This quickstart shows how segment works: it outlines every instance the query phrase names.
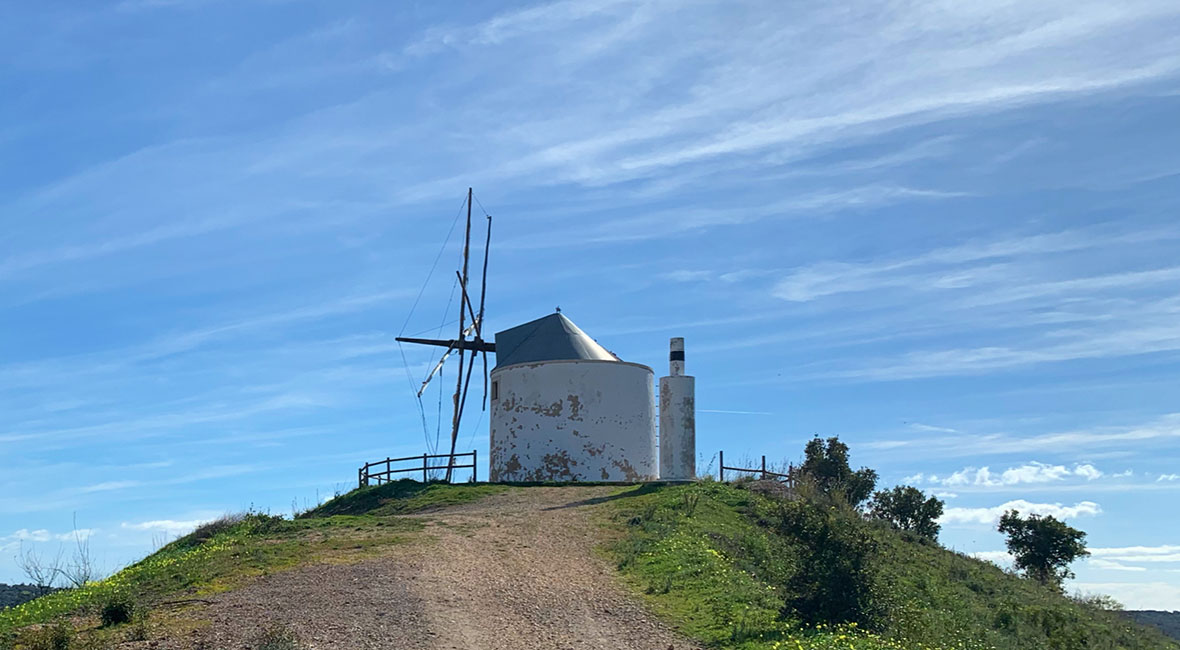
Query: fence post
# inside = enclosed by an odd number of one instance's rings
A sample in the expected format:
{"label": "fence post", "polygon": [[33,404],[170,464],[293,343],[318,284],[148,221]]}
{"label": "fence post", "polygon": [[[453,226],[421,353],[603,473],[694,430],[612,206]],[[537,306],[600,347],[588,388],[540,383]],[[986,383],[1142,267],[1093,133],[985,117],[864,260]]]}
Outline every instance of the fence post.
{"label": "fence post", "polygon": [[478,460],[477,453],[477,449],[473,449],[472,455],[473,459],[472,464],[472,482],[474,483],[478,482],[477,475]]}
{"label": "fence post", "polygon": [[723,450],[719,452],[719,482],[725,482],[724,475],[725,468],[724,463],[724,454]]}
{"label": "fence post", "polygon": [[358,468],[358,488],[365,486],[364,479],[364,467],[360,467],[362,468]]}
{"label": "fence post", "polygon": [[428,464],[428,455],[424,453],[423,456],[423,482],[424,484],[428,482],[427,472]]}
{"label": "fence post", "polygon": [[766,465],[766,459],[765,455],[762,455],[761,460],[761,479],[764,480],[767,478]]}

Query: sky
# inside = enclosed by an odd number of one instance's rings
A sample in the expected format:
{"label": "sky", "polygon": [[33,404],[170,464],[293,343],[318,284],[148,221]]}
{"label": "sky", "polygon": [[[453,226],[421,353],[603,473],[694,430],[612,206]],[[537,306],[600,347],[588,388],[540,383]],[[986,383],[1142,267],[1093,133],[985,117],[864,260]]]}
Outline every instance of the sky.
{"label": "sky", "polygon": [[[206,519],[247,508],[288,514],[351,488],[362,462],[431,449],[445,421],[453,368],[417,402],[414,393],[436,350],[398,346],[397,334],[451,336],[461,225],[453,231],[468,187],[475,190],[476,240],[492,214],[487,329],[496,332],[560,309],[621,358],[665,371],[669,336],[686,337],[688,371],[697,377],[699,469],[716,469],[716,454],[796,462],[811,436],[837,436],[850,445],[853,465],[877,468],[883,486],[913,484],[946,500],[942,543],[1003,564],[1004,540],[994,527],[1004,509],[1054,515],[1085,531],[1093,556],[1076,564],[1071,590],[1112,595],[1132,608],[1180,609],[1180,119],[1180,6],[1173,2],[1017,1],[825,3],[574,0],[532,4],[339,1],[127,0],[113,3],[5,2],[0,27],[0,544],[0,581],[22,581],[13,558],[23,547],[47,554],[85,534],[101,568],[111,572]],[[487,451],[487,419],[472,398],[458,447]]]}

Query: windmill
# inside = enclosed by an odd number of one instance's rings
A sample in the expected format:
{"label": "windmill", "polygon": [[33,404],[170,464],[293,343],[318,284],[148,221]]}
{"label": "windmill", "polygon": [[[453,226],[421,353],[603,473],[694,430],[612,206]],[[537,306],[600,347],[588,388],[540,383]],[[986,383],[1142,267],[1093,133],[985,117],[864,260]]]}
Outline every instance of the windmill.
{"label": "windmill", "polygon": [[450,483],[454,466],[455,450],[463,412],[477,355],[482,356],[483,374],[483,409],[487,407],[488,387],[487,352],[495,352],[495,345],[483,339],[488,260],[491,231],[491,216],[487,215],[487,231],[481,277],[478,311],[474,306],[469,290],[470,279],[469,272],[472,223],[472,210],[473,190],[469,188],[466,201],[466,223],[461,270],[456,271],[461,297],[457,338],[448,340],[396,337],[397,342],[444,347],[446,350],[419,387],[416,396],[420,398],[436,374],[440,373],[446,361],[457,351],[458,355],[458,367],[456,387],[452,400],[453,410],[450,442],[445,480]]}

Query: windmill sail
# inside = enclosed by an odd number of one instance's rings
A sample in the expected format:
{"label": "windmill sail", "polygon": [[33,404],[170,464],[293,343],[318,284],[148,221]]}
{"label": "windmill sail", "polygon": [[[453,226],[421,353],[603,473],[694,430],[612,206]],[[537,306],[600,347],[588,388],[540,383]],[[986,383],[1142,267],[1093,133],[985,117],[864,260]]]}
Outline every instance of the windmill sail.
{"label": "windmill sail", "polygon": [[[458,368],[455,391],[452,398],[453,409],[451,435],[445,481],[450,482],[453,474],[455,449],[477,353],[482,354],[484,397],[484,409],[486,405],[488,383],[487,352],[495,352],[495,345],[482,340],[482,327],[485,315],[488,257],[490,244],[491,216],[487,215],[487,235],[484,250],[478,313],[468,290],[470,283],[469,269],[472,225],[471,221],[473,193],[469,187],[466,203],[467,216],[463,249],[462,267],[456,273],[461,294],[459,313],[458,338],[450,340],[412,338],[399,336],[395,339],[400,342],[447,347],[446,351],[428,374],[417,391],[417,396],[419,400],[431,381],[441,370],[448,359],[458,350]],[[472,354],[467,358],[468,350]]]}

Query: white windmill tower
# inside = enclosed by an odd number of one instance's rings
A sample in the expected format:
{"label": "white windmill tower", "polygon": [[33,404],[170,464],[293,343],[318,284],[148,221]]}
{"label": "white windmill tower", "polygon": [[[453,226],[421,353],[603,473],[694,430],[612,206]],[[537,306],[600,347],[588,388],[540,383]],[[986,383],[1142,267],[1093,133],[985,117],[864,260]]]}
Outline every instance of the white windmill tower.
{"label": "white windmill tower", "polygon": [[[468,215],[462,269],[457,272],[462,299],[458,338],[449,340],[397,337],[399,341],[447,348],[418,391],[418,398],[456,350],[459,361],[453,404],[450,450],[446,480],[450,481],[456,442],[477,353],[483,357],[485,404],[491,403],[489,434],[490,462],[489,474],[492,481],[609,481],[632,482],[656,480],[660,475],[655,429],[654,373],[650,367],[620,360],[559,312],[496,333],[494,343],[483,339],[488,251],[485,243],[483,276],[477,310],[469,293],[468,257],[470,252],[472,195],[469,189],[467,205]],[[496,353],[496,367],[487,375],[487,352]],[[488,216],[488,243],[491,220]]]}

